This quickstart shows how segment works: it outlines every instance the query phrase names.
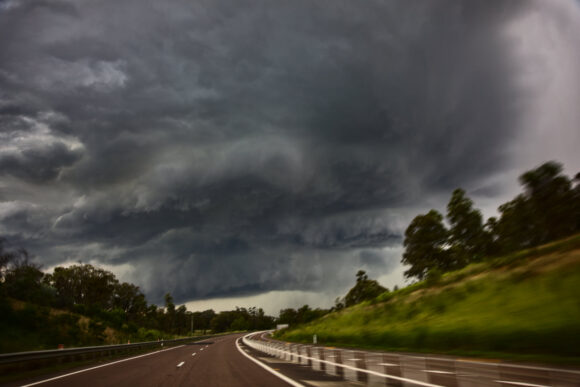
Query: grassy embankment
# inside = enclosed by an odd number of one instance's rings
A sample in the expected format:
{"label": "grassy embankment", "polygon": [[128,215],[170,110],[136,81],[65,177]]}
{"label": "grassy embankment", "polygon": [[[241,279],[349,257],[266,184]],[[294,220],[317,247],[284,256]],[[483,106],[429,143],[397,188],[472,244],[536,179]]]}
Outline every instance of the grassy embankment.
{"label": "grassy embankment", "polygon": [[471,265],[461,270],[444,274],[441,278],[420,282],[394,292],[381,294],[378,298],[326,316],[311,323],[278,333],[277,337],[287,341],[311,342],[313,334],[317,334],[320,344],[400,351],[426,352],[572,364],[580,365],[580,234],[570,238],[529,250]]}

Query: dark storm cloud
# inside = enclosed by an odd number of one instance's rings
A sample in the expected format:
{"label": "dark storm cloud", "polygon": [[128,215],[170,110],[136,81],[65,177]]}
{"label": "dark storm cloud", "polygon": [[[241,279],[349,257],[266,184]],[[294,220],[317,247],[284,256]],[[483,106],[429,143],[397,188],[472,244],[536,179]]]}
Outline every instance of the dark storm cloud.
{"label": "dark storm cloud", "polygon": [[40,181],[55,179],[63,167],[69,166],[76,162],[80,157],[79,153],[72,152],[64,143],[56,143],[40,149],[33,149],[21,150],[18,154],[10,155],[0,155],[0,174],[11,175],[25,179],[42,180]]}
{"label": "dark storm cloud", "polygon": [[[380,249],[401,242],[401,225],[392,209],[412,207],[418,198],[446,191],[492,174],[505,165],[505,147],[513,137],[524,95],[512,78],[518,67],[510,55],[511,43],[501,28],[526,10],[521,1],[390,1],[295,1],[291,2],[249,1],[71,1],[31,2],[12,0],[0,2],[0,115],[36,123],[35,128],[14,128],[2,121],[7,145],[0,145],[0,176],[15,178],[13,187],[0,186],[0,197],[7,202],[16,200],[14,190],[32,191],[30,184],[55,192],[67,192],[59,202],[54,194],[48,203],[41,192],[29,200],[46,230],[30,242],[39,257],[50,264],[87,254],[112,265],[129,262],[136,267],[138,281],[157,302],[165,291],[174,292],[178,301],[205,296],[261,292],[276,289],[318,289],[351,281],[352,275],[332,268],[363,266],[380,274],[394,268]],[[81,246],[99,245],[89,252]]]}

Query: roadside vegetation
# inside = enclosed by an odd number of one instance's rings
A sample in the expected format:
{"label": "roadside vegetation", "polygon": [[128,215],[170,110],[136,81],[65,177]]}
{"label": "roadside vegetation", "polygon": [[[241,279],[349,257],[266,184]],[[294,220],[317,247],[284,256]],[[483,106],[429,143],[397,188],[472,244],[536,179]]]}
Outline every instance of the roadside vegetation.
{"label": "roadside vegetation", "polygon": [[44,349],[56,349],[59,345],[71,347],[168,339],[199,334],[265,329],[272,328],[275,318],[266,315],[261,308],[242,308],[216,313],[212,310],[194,312],[188,311],[185,305],[176,306],[171,294],[167,293],[164,298],[165,303],[163,307],[148,303],[144,295],[136,285],[119,282],[114,274],[87,264],[80,264],[67,267],[56,267],[52,273],[43,273],[38,265],[33,263],[24,249],[12,251],[5,248],[5,244],[0,239],[0,352],[13,352]]}
{"label": "roadside vegetation", "polygon": [[444,274],[438,281],[426,280],[396,291],[383,293],[376,298],[325,316],[308,324],[296,326],[276,334],[279,339],[309,343],[315,333],[323,345],[344,346],[400,351],[451,353],[455,354],[565,362],[580,364],[580,299],[577,294],[580,281],[580,234],[572,238],[540,248],[469,266],[461,270]]}
{"label": "roadside vegetation", "polygon": [[[433,352],[560,362],[580,364],[580,238],[580,173],[573,180],[562,174],[562,165],[549,161],[519,177],[525,192],[499,207],[500,217],[483,222],[483,217],[461,188],[454,191],[447,207],[446,224],[442,215],[436,210],[417,216],[405,231],[403,262],[408,268],[404,275],[414,282],[402,289],[386,290],[377,295],[378,283],[368,279],[366,273],[358,272],[356,286],[343,298],[337,299],[333,312],[306,324],[296,324],[277,333],[277,337],[288,341],[311,342],[314,333],[323,344],[401,351]],[[350,302],[352,293],[360,294],[355,305]]]}

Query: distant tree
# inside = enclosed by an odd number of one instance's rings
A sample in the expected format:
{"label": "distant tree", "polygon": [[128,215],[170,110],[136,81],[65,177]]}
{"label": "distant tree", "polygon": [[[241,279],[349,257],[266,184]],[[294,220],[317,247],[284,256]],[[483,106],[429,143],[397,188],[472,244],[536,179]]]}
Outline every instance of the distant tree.
{"label": "distant tree", "polygon": [[571,188],[571,182],[569,178],[562,174],[562,164],[553,161],[549,161],[536,168],[521,175],[519,179],[525,190],[525,196],[529,203],[529,209],[533,214],[533,228],[534,244],[540,244],[569,235],[575,231],[576,221],[574,211],[574,194]]}
{"label": "distant tree", "polygon": [[146,313],[146,326],[152,329],[163,330],[163,325],[164,309],[160,308],[153,304],[147,306]]}
{"label": "distant tree", "polygon": [[145,316],[147,309],[147,303],[144,294],[140,291],[139,287],[129,283],[124,283],[115,285],[113,296],[113,306],[124,311],[130,319],[135,320]]}
{"label": "distant tree", "polygon": [[222,311],[213,317],[210,323],[210,328],[211,326],[212,333],[216,333],[225,332],[229,330],[233,322],[238,316],[232,311]]}
{"label": "distant tree", "polygon": [[383,287],[375,280],[369,280],[367,275],[365,271],[359,270],[356,275],[356,283],[354,287],[350,289],[345,298],[345,306],[348,307],[359,303],[366,300],[370,300],[375,298],[379,295],[388,290]]}
{"label": "distant tree", "polygon": [[459,268],[470,262],[477,261],[486,256],[494,256],[532,247],[564,237],[580,230],[580,172],[571,180],[562,173],[562,165],[552,160],[520,175],[519,180],[525,191],[512,200],[499,206],[500,218],[491,217],[483,226],[481,212],[473,208],[473,203],[460,188],[454,191],[447,207],[447,217],[451,227],[448,232],[442,222],[442,217],[436,210],[431,210],[428,214],[415,217],[405,232],[403,262],[411,268],[404,273],[406,277],[426,278],[430,272],[432,282],[444,272]]}
{"label": "distant tree", "polygon": [[500,247],[498,237],[498,219],[495,217],[490,217],[487,221],[484,226],[485,238],[487,244],[485,248],[486,253],[490,256],[494,256],[498,255],[500,251]]}
{"label": "distant tree", "polygon": [[562,174],[562,165],[551,160],[534,169],[526,172],[520,176],[519,180],[524,188],[524,193],[499,207],[500,217],[493,226],[493,236],[499,253],[504,254],[518,250],[532,247],[567,236],[580,229],[580,196],[577,192],[578,186],[572,189],[572,183],[569,178]]}
{"label": "distant tree", "polygon": [[286,309],[280,310],[280,314],[277,320],[277,324],[288,324],[291,326],[307,323],[323,316],[329,312],[329,310],[317,308],[312,310],[309,305],[304,305],[297,309],[288,308]]}
{"label": "distant tree", "polygon": [[458,188],[454,191],[450,200],[447,206],[447,218],[451,226],[449,233],[450,254],[453,268],[458,268],[464,266],[469,263],[481,260],[485,255],[489,240],[488,234],[484,231],[481,212],[473,207],[473,201],[467,197],[464,190]]}
{"label": "distant tree", "polygon": [[575,221],[575,231],[580,231],[580,172],[575,175],[573,182],[574,181],[575,185],[573,191],[573,202],[574,200],[573,210]]}
{"label": "distant tree", "polygon": [[416,277],[420,280],[425,278],[430,269],[437,268],[442,271],[447,271],[455,266],[451,259],[447,248],[448,232],[443,223],[443,217],[437,210],[431,210],[429,213],[415,217],[405,232],[404,246],[405,250],[403,254],[402,263],[411,267],[403,273],[407,278]]}
{"label": "distant tree", "polygon": [[335,300],[334,305],[331,309],[331,311],[339,311],[345,308],[345,302],[344,297],[337,297]]}
{"label": "distant tree", "polygon": [[239,315],[232,321],[229,330],[234,331],[245,331],[249,329],[250,324],[243,315]]}
{"label": "distant tree", "polygon": [[524,195],[520,194],[510,201],[499,206],[500,218],[493,226],[493,235],[497,242],[499,253],[504,254],[521,249],[531,247],[539,243],[536,236],[534,212],[529,202]]}
{"label": "distant tree", "polygon": [[5,277],[10,264],[14,260],[14,256],[13,252],[5,250],[5,240],[2,238],[0,238],[0,287],[4,283]]}
{"label": "distant tree", "polygon": [[166,293],[164,297],[165,305],[166,312],[171,314],[175,313],[175,306],[172,295],[170,293]]}
{"label": "distant tree", "polygon": [[263,330],[272,328],[275,324],[275,318],[271,316],[266,315],[263,308],[250,308],[251,322],[249,329],[258,330]]}
{"label": "distant tree", "polygon": [[211,309],[200,312],[193,312],[194,324],[194,329],[198,330],[202,330],[204,335],[210,327],[211,320],[215,317],[216,313]]}
{"label": "distant tree", "polygon": [[170,293],[166,293],[164,297],[165,303],[165,321],[164,328],[166,332],[173,332],[175,327],[176,308],[174,303],[173,298]]}
{"label": "distant tree", "polygon": [[278,321],[279,324],[284,324],[295,325],[299,322],[297,317],[298,315],[296,310],[292,308],[287,308],[285,309],[280,310]]}
{"label": "distant tree", "polygon": [[185,305],[180,305],[175,311],[174,333],[182,335],[189,331],[189,327],[188,324],[189,320],[187,318],[187,309]]}

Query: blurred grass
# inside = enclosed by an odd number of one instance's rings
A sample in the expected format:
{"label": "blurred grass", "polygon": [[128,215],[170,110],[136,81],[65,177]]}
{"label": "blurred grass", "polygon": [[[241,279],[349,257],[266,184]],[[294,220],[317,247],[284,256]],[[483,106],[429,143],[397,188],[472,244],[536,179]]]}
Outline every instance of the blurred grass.
{"label": "blurred grass", "polygon": [[444,274],[436,284],[420,282],[394,292],[382,294],[376,299],[326,316],[309,324],[280,332],[277,336],[286,341],[311,342],[313,333],[317,335],[319,342],[328,345],[390,350],[447,353],[576,364],[580,364],[580,234],[567,239],[529,250],[471,265],[458,271]]}

